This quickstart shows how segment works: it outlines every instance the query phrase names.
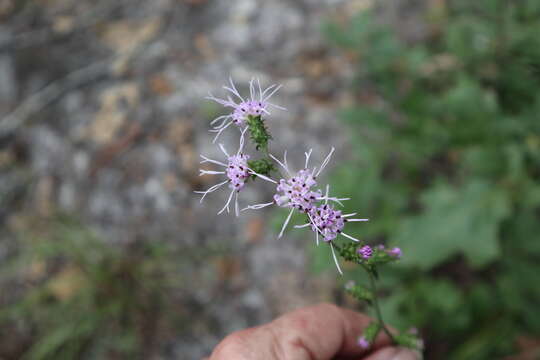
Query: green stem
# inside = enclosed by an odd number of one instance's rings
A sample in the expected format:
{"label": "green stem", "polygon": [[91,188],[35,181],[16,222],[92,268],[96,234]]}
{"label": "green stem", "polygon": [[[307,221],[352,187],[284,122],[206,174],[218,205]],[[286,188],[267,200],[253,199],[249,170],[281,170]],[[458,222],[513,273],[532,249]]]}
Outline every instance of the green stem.
{"label": "green stem", "polygon": [[375,309],[376,316],[379,323],[379,324],[383,330],[394,343],[396,341],[395,340],[393,336],[387,327],[383,320],[381,311],[379,306],[378,299],[376,284],[374,276],[372,271],[364,266],[364,267],[368,274],[369,275],[371,290],[373,294],[373,305]]}

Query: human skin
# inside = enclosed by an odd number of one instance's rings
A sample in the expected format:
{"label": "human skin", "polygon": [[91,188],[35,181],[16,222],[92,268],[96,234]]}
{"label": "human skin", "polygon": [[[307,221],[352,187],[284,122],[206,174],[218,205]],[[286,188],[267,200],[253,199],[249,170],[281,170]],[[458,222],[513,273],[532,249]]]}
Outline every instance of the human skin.
{"label": "human skin", "polygon": [[320,304],[313,306],[302,308],[286,314],[267,324],[235,332],[226,337],[214,350],[209,360],[252,360],[256,359],[271,360],[339,360],[343,359],[360,360],[414,360],[419,358],[418,354],[408,349],[391,346],[389,338],[381,333],[370,348],[366,350],[361,348],[357,343],[357,339],[372,320],[365,315],[329,304]]}

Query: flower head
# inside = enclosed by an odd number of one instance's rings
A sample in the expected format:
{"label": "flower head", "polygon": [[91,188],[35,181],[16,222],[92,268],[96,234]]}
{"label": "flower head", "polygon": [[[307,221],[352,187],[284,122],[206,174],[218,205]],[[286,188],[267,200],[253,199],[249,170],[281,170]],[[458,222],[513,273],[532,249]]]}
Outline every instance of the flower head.
{"label": "flower head", "polygon": [[369,348],[371,344],[370,343],[366,338],[365,336],[360,336],[362,337],[359,337],[357,342],[360,347],[364,349],[368,349]]}
{"label": "flower head", "polygon": [[333,206],[329,204],[325,204],[316,208],[312,208],[309,213],[310,224],[313,231],[321,234],[326,242],[334,240],[338,234],[342,233],[346,221],[340,210],[335,210]]}
{"label": "flower head", "polygon": [[[329,188],[327,185],[325,197],[324,198],[324,204],[313,208],[307,212],[309,222],[302,225],[296,225],[295,228],[310,227],[315,232],[317,246],[319,243],[319,234],[322,235],[325,242],[329,243],[332,253],[333,258],[339,273],[343,274],[341,270],[335,253],[333,241],[337,236],[339,234],[352,240],[358,242],[359,240],[343,232],[344,227],[346,222],[363,221],[368,221],[368,219],[354,219],[349,217],[356,215],[356,213],[344,214],[339,210],[334,209],[333,205],[327,203],[332,198],[328,196]],[[344,199],[337,199],[338,201]]]}
{"label": "flower head", "polygon": [[388,254],[396,258],[401,258],[402,254],[402,252],[400,248],[398,247],[394,247],[394,248],[388,251]]}
{"label": "flower head", "polygon": [[235,154],[231,155],[228,153],[223,144],[219,144],[219,147],[225,156],[227,163],[211,159],[201,154],[202,159],[201,163],[210,163],[224,167],[223,171],[200,169],[200,175],[213,174],[225,174],[228,179],[211,187],[205,191],[194,191],[197,193],[203,194],[200,201],[202,202],[206,196],[208,194],[215,191],[224,185],[228,183],[231,190],[225,206],[217,213],[220,214],[225,211],[229,212],[230,210],[229,206],[232,200],[233,196],[235,196],[235,212],[237,216],[239,215],[238,202],[238,194],[243,188],[246,182],[252,174],[263,179],[274,183],[276,182],[263,175],[261,175],[250,169],[248,165],[249,155],[243,154],[242,152],[244,144],[244,136],[247,129],[244,129],[241,134],[240,143],[238,150]]}
{"label": "flower head", "polygon": [[295,208],[302,212],[306,212],[311,210],[315,201],[322,196],[322,192],[319,190],[314,190],[313,188],[317,183],[312,171],[308,169],[301,170],[295,175],[286,180],[285,179],[281,179],[276,189],[276,193],[274,196],[274,200],[277,205],[281,207]]}
{"label": "flower head", "polygon": [[370,258],[372,256],[373,252],[372,248],[368,245],[366,245],[357,250],[358,254],[364,259],[366,260]]}
{"label": "flower head", "polygon": [[239,191],[245,186],[245,181],[249,178],[250,174],[247,161],[251,156],[244,154],[236,154],[228,157],[228,165],[226,170],[226,174],[230,182],[229,187],[238,191]]}
{"label": "flower head", "polygon": [[217,133],[213,141],[214,143],[221,133],[232,124],[234,124],[241,128],[245,126],[248,116],[261,116],[265,114],[270,114],[268,108],[273,107],[284,110],[284,108],[269,102],[270,97],[280,89],[281,85],[274,84],[263,90],[258,79],[255,87],[255,79],[251,79],[250,84],[250,97],[246,98],[242,97],[236,87],[231,78],[229,80],[229,86],[223,86],[223,88],[234,96],[228,95],[226,99],[217,98],[210,93],[206,98],[216,102],[226,107],[233,108],[229,114],[220,116],[214,119],[210,124],[215,127],[209,131]]}

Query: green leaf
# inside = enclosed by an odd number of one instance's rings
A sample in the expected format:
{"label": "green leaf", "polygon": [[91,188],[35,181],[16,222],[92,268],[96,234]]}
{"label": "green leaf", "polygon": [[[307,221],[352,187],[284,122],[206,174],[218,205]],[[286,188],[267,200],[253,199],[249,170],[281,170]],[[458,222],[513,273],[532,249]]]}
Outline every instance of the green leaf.
{"label": "green leaf", "polygon": [[425,210],[421,215],[405,217],[392,237],[393,243],[402,248],[403,252],[402,264],[413,265],[425,269],[429,269],[438,264],[459,253],[463,253],[474,267],[480,267],[497,258],[500,253],[497,233],[500,222],[509,215],[510,207],[507,194],[496,187],[486,182],[478,180],[466,184],[461,190],[445,184],[437,185],[423,194],[422,200]]}

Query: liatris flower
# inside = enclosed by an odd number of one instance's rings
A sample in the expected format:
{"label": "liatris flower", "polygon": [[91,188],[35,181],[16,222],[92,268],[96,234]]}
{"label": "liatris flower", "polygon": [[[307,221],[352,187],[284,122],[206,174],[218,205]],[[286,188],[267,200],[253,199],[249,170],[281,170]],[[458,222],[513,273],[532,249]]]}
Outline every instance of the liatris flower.
{"label": "liatris flower", "polygon": [[340,267],[335,253],[334,246],[332,246],[331,242],[340,234],[358,243],[359,240],[343,232],[344,227],[346,222],[352,222],[367,221],[370,219],[350,219],[348,218],[357,214],[353,213],[343,215],[340,210],[335,210],[331,204],[328,204],[328,201],[334,199],[338,201],[343,199],[338,199],[329,197],[329,186],[327,186],[325,196],[321,198],[324,199],[324,204],[320,206],[311,208],[307,213],[309,219],[308,223],[301,225],[296,225],[295,228],[311,227],[312,231],[314,231],[316,235],[316,243],[319,244],[319,234],[323,236],[323,240],[330,244],[333,258],[337,268],[340,274],[343,274]]}
{"label": "liatris flower", "polygon": [[286,158],[286,151],[282,162],[270,154],[270,157],[280,165],[286,172],[288,179],[280,179],[279,184],[276,189],[276,193],[274,196],[274,202],[279,206],[291,209],[283,225],[278,238],[282,236],[286,228],[295,209],[308,214],[314,207],[316,201],[325,200],[326,202],[329,200],[335,201],[341,204],[340,200],[348,200],[348,198],[330,198],[328,195],[328,185],[325,197],[321,191],[312,189],[317,184],[316,179],[322,172],[328,164],[335,149],[333,147],[322,163],[318,170],[315,166],[312,170],[308,168],[312,149],[305,153],[305,164],[304,168],[293,175],[288,166]]}
{"label": "liatris flower", "polygon": [[263,175],[257,173],[249,168],[248,165],[249,155],[243,154],[242,152],[244,144],[244,137],[246,129],[241,133],[239,149],[235,155],[230,155],[225,148],[223,144],[219,144],[219,147],[226,157],[228,162],[226,163],[211,159],[201,154],[202,159],[201,163],[211,163],[225,167],[225,171],[217,171],[200,169],[200,175],[211,174],[225,174],[228,179],[211,187],[205,191],[194,191],[203,195],[200,201],[201,203],[208,194],[215,191],[227,183],[229,183],[229,187],[231,191],[227,201],[223,208],[217,213],[220,214],[226,210],[230,211],[229,207],[234,194],[235,196],[235,212],[237,217],[239,215],[238,204],[238,194],[242,189],[250,176],[253,175],[260,177],[265,180],[275,183],[276,182]]}
{"label": "liatris flower", "polygon": [[394,247],[394,248],[388,251],[388,254],[396,258],[401,258],[402,254],[402,252],[400,248],[398,247]]}
{"label": "liatris flower", "polygon": [[216,102],[226,107],[230,107],[233,109],[231,113],[217,117],[210,124],[215,127],[209,131],[217,133],[213,141],[214,143],[222,132],[232,124],[234,124],[241,128],[244,127],[248,116],[261,116],[264,114],[270,114],[267,108],[272,107],[284,110],[286,109],[269,102],[270,97],[280,89],[281,85],[274,84],[263,90],[257,78],[257,90],[254,83],[255,79],[250,80],[250,98],[244,99],[236,88],[231,78],[229,78],[230,86],[223,86],[224,89],[228,91],[237,98],[236,102],[230,95],[225,99],[217,98],[210,93],[207,98]]}
{"label": "liatris flower", "polygon": [[332,205],[326,204],[309,210],[308,217],[309,215],[311,229],[317,234],[321,234],[326,242],[334,240],[342,231],[345,225],[346,220],[343,216],[341,210],[335,210]]}
{"label": "liatris flower", "polygon": [[369,348],[371,344],[370,343],[366,338],[365,336],[360,336],[362,337],[359,337],[357,342],[360,347],[364,349],[368,349]]}
{"label": "liatris flower", "polygon": [[372,248],[368,245],[366,245],[361,248],[357,250],[358,254],[364,259],[366,260],[370,258],[372,256],[373,252]]}

